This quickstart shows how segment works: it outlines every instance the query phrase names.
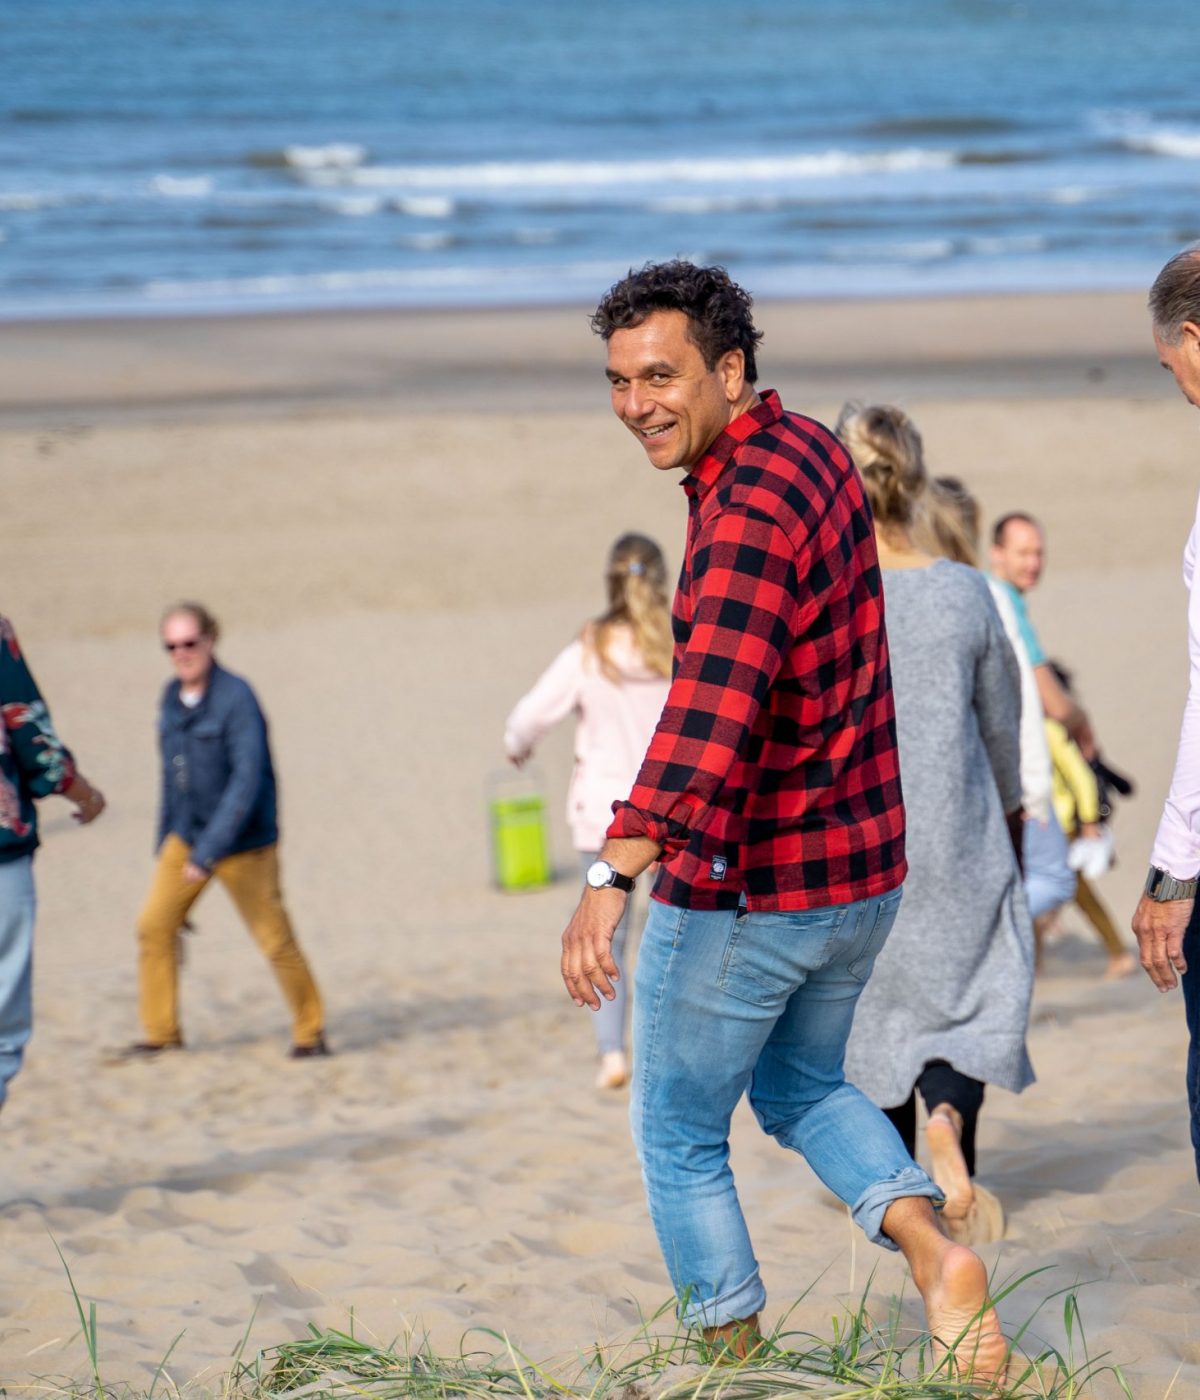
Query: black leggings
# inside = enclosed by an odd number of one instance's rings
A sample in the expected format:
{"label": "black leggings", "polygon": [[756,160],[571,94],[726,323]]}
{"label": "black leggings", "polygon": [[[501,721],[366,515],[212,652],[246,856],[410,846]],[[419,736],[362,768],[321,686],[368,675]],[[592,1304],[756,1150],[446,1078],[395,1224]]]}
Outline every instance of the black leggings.
{"label": "black leggings", "polygon": [[883,1110],[898,1131],[910,1155],[916,1156],[916,1092],[920,1092],[928,1112],[944,1102],[960,1112],[963,1122],[961,1145],[968,1173],[974,1177],[976,1161],[975,1142],[977,1121],[984,1097],[985,1083],[962,1074],[943,1059],[928,1062],[918,1078],[913,1092],[904,1104]]}

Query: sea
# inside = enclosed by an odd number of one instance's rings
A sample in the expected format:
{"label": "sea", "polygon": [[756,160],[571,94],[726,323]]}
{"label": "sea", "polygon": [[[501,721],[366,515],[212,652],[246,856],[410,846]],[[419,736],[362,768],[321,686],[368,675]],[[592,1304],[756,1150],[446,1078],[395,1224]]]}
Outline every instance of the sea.
{"label": "sea", "polygon": [[1143,287],[1170,252],[1200,236],[1200,10],[1192,0],[422,0],[0,0],[0,316],[10,318],[362,306],[470,306],[588,302],[630,267],[674,255],[723,264],[760,297],[842,297]]}

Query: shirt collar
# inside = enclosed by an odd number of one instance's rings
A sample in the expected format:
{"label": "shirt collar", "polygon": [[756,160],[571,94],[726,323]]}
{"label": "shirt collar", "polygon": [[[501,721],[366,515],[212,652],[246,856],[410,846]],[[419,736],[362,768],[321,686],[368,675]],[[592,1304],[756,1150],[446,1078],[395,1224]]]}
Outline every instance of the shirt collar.
{"label": "shirt collar", "polygon": [[759,403],[730,422],[682,480],[682,486],[690,497],[701,498],[713,486],[739,446],[761,429],[780,421],[783,415],[781,401],[776,391],[768,389],[761,391]]}

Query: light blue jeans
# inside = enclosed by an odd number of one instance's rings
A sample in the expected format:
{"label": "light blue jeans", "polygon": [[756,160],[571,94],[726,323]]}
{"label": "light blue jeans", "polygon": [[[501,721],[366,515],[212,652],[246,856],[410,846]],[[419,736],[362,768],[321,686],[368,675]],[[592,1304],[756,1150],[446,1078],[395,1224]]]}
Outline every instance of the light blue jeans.
{"label": "light blue jeans", "polygon": [[844,1053],[859,995],[896,917],[901,891],[873,899],[804,912],[689,911],[653,901],[641,942],[634,1000],[634,1073],[631,1120],[653,1223],[687,1326],[712,1327],[757,1313],[767,1300],[729,1166],[728,1133],[732,1112],[744,1091],[761,1126],[784,1146],[802,1155],[827,1187],[852,1208],[853,1218],[873,1242],[895,1249],[882,1230],[882,1218],[893,1200],[925,1196],[940,1205],[943,1193],[907,1153],[896,1130],[880,1110],[843,1078]]}
{"label": "light blue jeans", "polygon": [[36,900],[32,869],[34,857],[26,856],[14,861],[0,863],[0,1105],[6,1100],[8,1083],[18,1074],[32,1030],[32,953]]}
{"label": "light blue jeans", "polygon": [[1022,831],[1022,852],[1024,868],[1024,887],[1031,917],[1035,919],[1052,912],[1075,897],[1076,875],[1068,866],[1068,842],[1052,810],[1046,823],[1031,817],[1025,820]]}
{"label": "light blue jeans", "polygon": [[[625,949],[634,903],[638,895],[636,890],[627,897],[624,912],[613,936],[611,951],[622,977],[613,984],[615,996],[611,1002],[602,997],[600,1007],[593,1015],[593,1025],[599,1054],[625,1050],[625,1023],[627,999],[627,983],[625,963]],[[599,851],[581,852],[579,856],[583,875],[598,857]]]}

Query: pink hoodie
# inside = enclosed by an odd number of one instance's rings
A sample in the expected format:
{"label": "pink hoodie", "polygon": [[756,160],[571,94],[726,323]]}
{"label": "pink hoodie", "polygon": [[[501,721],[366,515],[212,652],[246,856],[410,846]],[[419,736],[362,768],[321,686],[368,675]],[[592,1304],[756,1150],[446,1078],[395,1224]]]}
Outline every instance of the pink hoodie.
{"label": "pink hoodie", "polygon": [[505,747],[508,757],[524,761],[547,731],[573,711],[577,716],[574,769],[568,794],[567,817],[575,847],[581,851],[597,851],[603,846],[613,803],[629,795],[668,694],[669,681],[647,668],[627,627],[614,627],[610,634],[609,660],[621,677],[620,684],[607,678],[596,655],[578,639],[563,650],[514,708],[505,725]]}

